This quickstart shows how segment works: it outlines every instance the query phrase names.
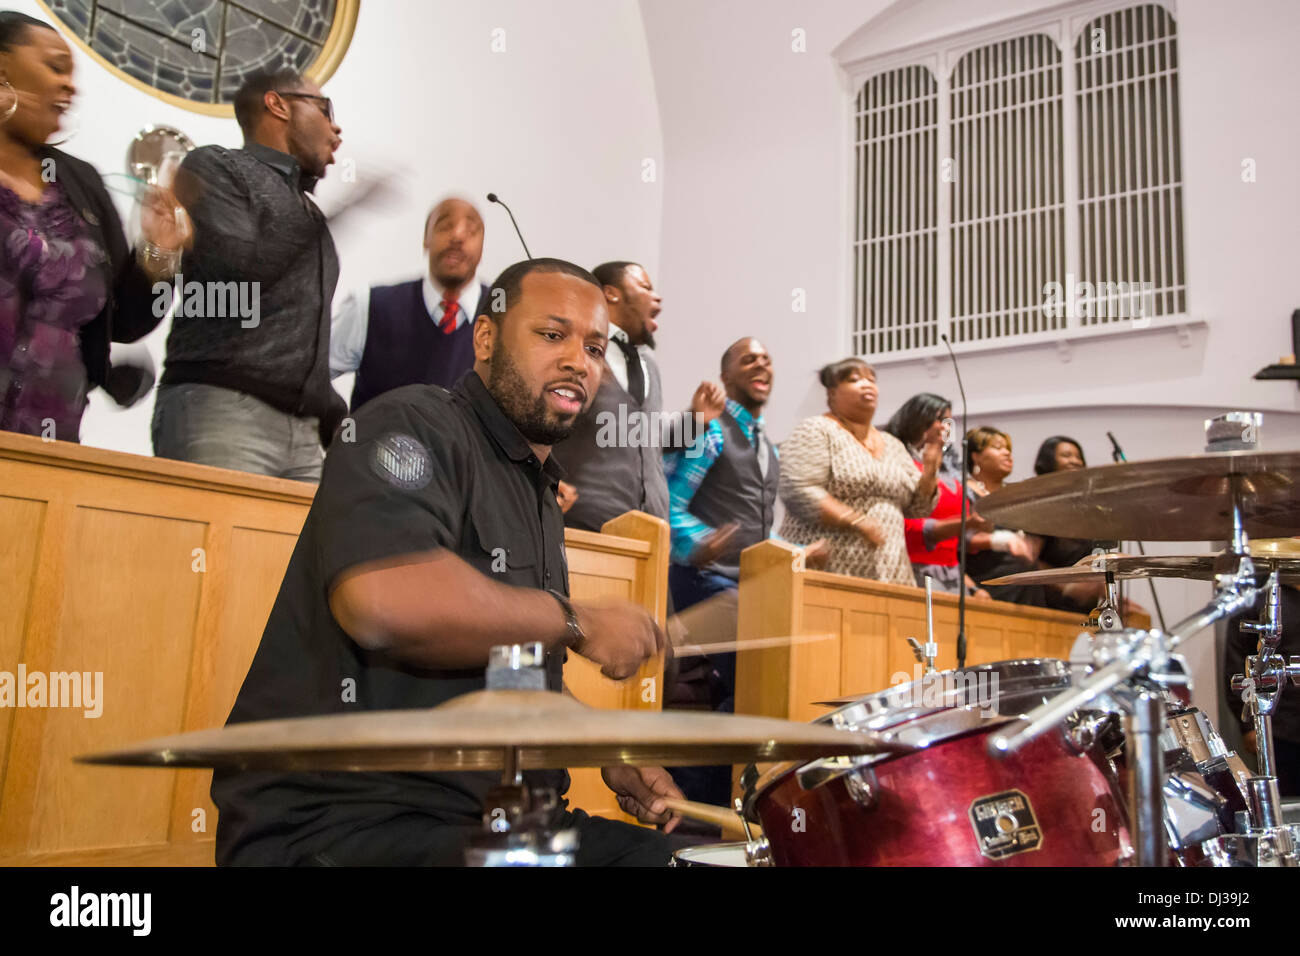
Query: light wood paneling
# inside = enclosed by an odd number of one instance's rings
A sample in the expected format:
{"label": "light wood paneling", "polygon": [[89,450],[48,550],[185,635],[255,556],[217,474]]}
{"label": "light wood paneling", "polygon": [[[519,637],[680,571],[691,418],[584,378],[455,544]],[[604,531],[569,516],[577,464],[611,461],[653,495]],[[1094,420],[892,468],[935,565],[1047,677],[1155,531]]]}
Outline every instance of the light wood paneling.
{"label": "light wood paneling", "polygon": [[[641,512],[630,512],[606,523],[599,534],[571,529],[565,532],[571,596],[576,600],[620,599],[646,606],[662,628],[666,622],[668,530],[666,522]],[[569,653],[564,670],[565,686],[574,697],[597,708],[662,710],[663,655],[646,662],[634,676],[619,682],[603,676],[596,664],[574,653]],[[604,783],[597,768],[573,768],[568,799],[571,805],[592,814],[633,823],[635,819],[619,810],[614,795]]]}
{"label": "light wood paneling", "polygon": [[[0,865],[211,865],[216,814],[208,795],[210,772],[82,767],[72,757],[139,739],[223,724],[251,662],[315,490],[313,485],[0,433],[0,634],[0,671],[103,673],[103,716],[89,719],[78,709],[0,708]],[[604,533],[566,532],[572,594],[579,600],[616,598],[640,603],[663,625],[667,594],[667,524],[634,512],[608,523]],[[591,662],[571,654],[564,677],[576,696],[595,707],[661,707],[662,659],[651,661],[629,681],[606,680]],[[590,812],[622,817],[596,771],[580,771],[569,799]]]}
{"label": "light wood paneling", "polygon": [[[0,667],[14,673],[14,665],[23,659],[25,624],[30,614],[37,552],[40,545],[42,526],[47,507],[44,501],[5,496],[0,498],[0,581]],[[0,708],[0,793],[3,793],[4,776],[14,711],[8,708]]]}
{"label": "light wood paneling", "polygon": [[[925,590],[800,569],[793,548],[784,542],[767,541],[745,550],[741,558],[739,639],[831,633],[835,638],[739,655],[736,696],[738,712],[806,721],[826,711],[814,702],[875,692],[891,685],[896,674],[914,675],[917,663],[905,638],[926,642]],[[1065,657],[1086,622],[1078,615],[999,602],[967,601],[967,665],[1026,657]],[[939,669],[956,667],[957,597],[936,593],[933,600]]]}

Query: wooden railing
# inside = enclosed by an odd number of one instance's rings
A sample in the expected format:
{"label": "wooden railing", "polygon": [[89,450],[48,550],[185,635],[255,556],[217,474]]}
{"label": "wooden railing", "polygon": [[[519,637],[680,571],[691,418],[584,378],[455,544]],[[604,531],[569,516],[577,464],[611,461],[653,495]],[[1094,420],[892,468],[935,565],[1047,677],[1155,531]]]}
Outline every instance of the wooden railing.
{"label": "wooden railing", "polygon": [[[316,486],[0,432],[0,818],[0,865],[211,865],[217,812],[208,797],[210,772],[96,767],[73,763],[73,756],[148,738],[223,725],[253,657]],[[663,623],[667,590],[668,530],[661,520],[632,512],[606,525],[606,533],[568,532],[566,539],[571,588],[577,599],[616,595],[642,604]],[[564,679],[577,697],[594,706],[660,708],[663,665],[651,661],[632,681],[610,682],[589,662],[571,655]],[[14,681],[21,667],[26,675],[76,672],[103,678],[93,707],[19,706],[17,700],[4,704],[5,675]],[[594,813],[619,813],[596,771],[577,771],[569,801]]]}
{"label": "wooden railing", "polygon": [[[798,550],[783,542],[765,541],[742,552],[737,635],[741,641],[770,637],[828,635],[826,639],[746,652],[737,656],[736,712],[809,721],[827,711],[817,703],[877,691],[916,674],[918,665],[905,638],[926,642],[925,590],[802,569]],[[966,607],[967,665],[1029,657],[1066,658],[1086,623],[1080,615],[995,601],[968,599]],[[939,649],[936,667],[943,669],[956,667],[957,596],[936,593],[933,598],[935,633]]]}

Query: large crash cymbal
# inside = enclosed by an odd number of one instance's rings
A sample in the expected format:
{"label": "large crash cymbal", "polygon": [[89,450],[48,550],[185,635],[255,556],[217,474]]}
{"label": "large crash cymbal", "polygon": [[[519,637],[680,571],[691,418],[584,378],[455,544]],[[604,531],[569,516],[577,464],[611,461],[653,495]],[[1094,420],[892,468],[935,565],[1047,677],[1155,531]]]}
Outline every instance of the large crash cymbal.
{"label": "large crash cymbal", "polygon": [[78,757],[81,762],[138,766],[222,768],[236,770],[315,771],[454,771],[503,769],[507,749],[518,748],[520,769],[641,765],[700,765],[802,759],[912,750],[883,736],[768,718],[709,713],[596,710],[564,695],[545,691],[487,690],[466,694],[432,709],[386,711],[254,722],[154,739],[121,750]]}
{"label": "large crash cymbal", "polygon": [[1109,465],[1052,473],[1009,485],[979,501],[979,513],[1001,525],[1033,533],[1081,539],[1194,541],[1231,539],[1233,531],[1232,508],[1234,493],[1239,494],[1246,533],[1253,537],[1291,536],[1300,532],[1300,452],[1259,453],[1234,451],[1160,460]]}
{"label": "large crash cymbal", "polygon": [[[1235,566],[1228,554],[1137,556],[1108,554],[1071,567],[1046,569],[1017,573],[983,581],[983,585],[1062,585],[1103,580],[1108,569],[1116,580],[1144,579],[1153,577],[1212,580],[1216,574],[1229,571]],[[1300,554],[1271,553],[1257,548],[1251,543],[1252,560],[1257,572],[1265,573],[1278,569],[1281,583],[1300,584]]]}

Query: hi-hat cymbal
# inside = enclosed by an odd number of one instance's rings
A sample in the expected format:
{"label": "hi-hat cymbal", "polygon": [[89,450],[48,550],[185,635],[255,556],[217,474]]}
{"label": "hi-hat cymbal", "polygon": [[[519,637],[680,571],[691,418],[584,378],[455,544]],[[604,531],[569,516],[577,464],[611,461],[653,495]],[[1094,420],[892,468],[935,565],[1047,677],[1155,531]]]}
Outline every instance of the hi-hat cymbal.
{"label": "hi-hat cymbal", "polygon": [[[983,585],[1062,585],[1103,580],[1108,568],[1117,580],[1140,579],[1155,577],[1210,580],[1231,567],[1228,555],[1159,555],[1139,556],[1113,555],[1100,555],[1088,563],[1062,568],[1045,569],[1018,573],[984,581]],[[1282,583],[1300,583],[1300,556],[1256,552],[1252,542],[1252,561],[1257,572],[1265,573],[1277,569]]]}
{"label": "hi-hat cymbal", "polygon": [[1189,457],[1119,464],[1056,472],[1015,483],[979,500],[979,514],[1002,525],[1030,532],[1070,538],[1105,540],[1229,540],[1233,532],[1232,503],[1235,492],[1240,497],[1245,530],[1252,537],[1279,537],[1300,533],[1300,452],[1222,452]]}
{"label": "hi-hat cymbal", "polygon": [[432,709],[386,711],[251,722],[150,740],[122,750],[82,756],[80,762],[139,766],[223,768],[237,770],[315,771],[454,771],[503,769],[505,751],[518,747],[520,769],[638,765],[700,765],[812,759],[828,756],[912,751],[882,734],[853,732],[772,718],[707,713],[595,710],[567,696],[546,691],[486,690],[463,695]]}

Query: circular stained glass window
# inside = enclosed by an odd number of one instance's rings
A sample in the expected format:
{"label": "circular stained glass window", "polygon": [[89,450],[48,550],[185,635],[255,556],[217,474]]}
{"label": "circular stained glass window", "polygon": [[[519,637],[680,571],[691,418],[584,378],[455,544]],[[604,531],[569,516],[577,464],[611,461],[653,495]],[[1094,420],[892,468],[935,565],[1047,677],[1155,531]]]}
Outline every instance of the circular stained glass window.
{"label": "circular stained glass window", "polygon": [[234,94],[249,74],[291,67],[322,83],[341,62],[355,24],[358,0],[44,0],[43,5],[96,59],[125,78],[179,106],[202,112],[229,115]]}

